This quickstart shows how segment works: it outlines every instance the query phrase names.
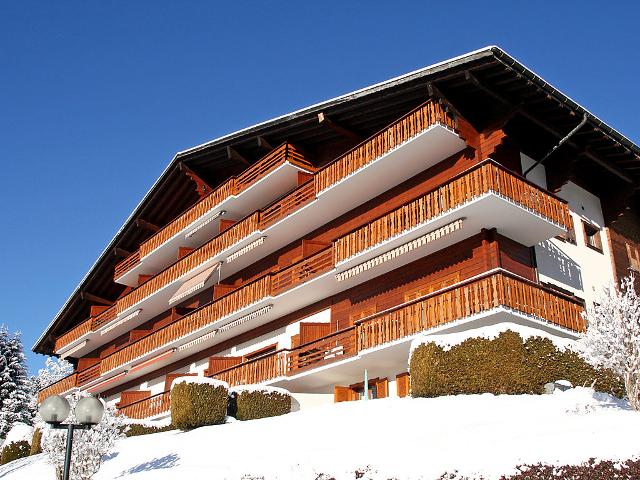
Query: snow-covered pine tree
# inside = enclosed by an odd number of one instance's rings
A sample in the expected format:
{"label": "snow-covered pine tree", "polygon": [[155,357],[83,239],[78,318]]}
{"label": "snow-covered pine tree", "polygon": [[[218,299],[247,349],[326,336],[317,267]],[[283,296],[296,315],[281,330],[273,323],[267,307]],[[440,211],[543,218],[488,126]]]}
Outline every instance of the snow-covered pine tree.
{"label": "snow-covered pine tree", "polygon": [[58,358],[48,357],[45,362],[44,368],[38,370],[38,375],[35,377],[38,390],[41,390],[67,376],[73,371],[73,365],[64,359]]}
{"label": "snow-covered pine tree", "polygon": [[[100,423],[88,430],[75,431],[72,452],[70,476],[70,480],[85,480],[90,478],[99,470],[103,456],[110,452],[118,439],[125,437],[125,417],[116,410],[114,406],[106,404],[103,417]],[[43,452],[47,455],[49,462],[54,465],[59,477],[62,471],[66,446],[66,430],[53,430],[39,419],[37,426],[41,428],[43,433],[41,443]],[[66,396],[71,406],[71,413],[66,422],[76,422],[73,414],[77,400],[89,395],[76,389]]]}
{"label": "snow-covered pine tree", "polygon": [[33,387],[27,372],[26,359],[23,349],[20,333],[9,334],[7,328],[3,324],[0,328],[0,439],[4,438],[11,428],[14,422],[21,422],[31,425],[33,420],[33,413],[30,409],[31,401],[33,394]]}
{"label": "snow-covered pine tree", "polygon": [[613,284],[600,295],[599,301],[585,311],[584,316],[587,321],[587,330],[580,340],[582,348],[581,354],[586,361],[597,367],[602,367],[610,369],[623,378],[629,403],[633,409],[640,411],[640,298],[634,288],[635,277],[631,275],[622,279],[618,288]]}

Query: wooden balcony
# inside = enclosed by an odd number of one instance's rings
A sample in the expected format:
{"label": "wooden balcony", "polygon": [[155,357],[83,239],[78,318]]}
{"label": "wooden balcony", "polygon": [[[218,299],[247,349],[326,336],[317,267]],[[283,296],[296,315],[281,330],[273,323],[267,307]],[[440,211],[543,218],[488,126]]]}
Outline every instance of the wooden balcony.
{"label": "wooden balcony", "polygon": [[137,251],[115,266],[114,279],[118,279],[139,264],[141,259],[145,257],[206,214],[231,196],[238,195],[268,175],[286,162],[312,172],[314,168],[295,147],[288,143],[284,143],[278,147],[237,176],[233,176],[197,203],[142,243]]}
{"label": "wooden balcony", "polygon": [[142,419],[151,417],[169,411],[170,407],[170,391],[164,392],[119,408],[120,412],[130,418],[135,419]]}
{"label": "wooden balcony", "polygon": [[39,403],[49,396],[54,395],[60,395],[69,391],[76,386],[77,378],[77,373],[75,372],[69,375],[50,385],[39,391],[38,396],[38,401]]}
{"label": "wooden balcony", "polygon": [[131,362],[137,358],[166,346],[179,339],[195,332],[235,312],[270,296],[274,296],[303,283],[333,268],[333,249],[329,247],[280,271],[267,274],[203,307],[148,335],[102,359],[101,364],[101,373],[103,374]]}
{"label": "wooden balcony", "polygon": [[488,160],[464,172],[448,182],[423,196],[336,240],[334,252],[336,264],[441,215],[474,199],[491,192],[508,199],[529,210],[564,228],[570,226],[570,216],[566,202],[507,170],[495,162]]}
{"label": "wooden balcony", "polygon": [[429,101],[407,114],[391,125],[377,133],[317,172],[314,178],[316,194],[325,190],[341,180],[356,172],[378,158],[401,145],[434,125],[439,124],[454,130],[458,127],[455,120],[444,111],[442,105]]}
{"label": "wooden balcony", "polygon": [[[444,289],[381,313],[372,315],[357,322],[352,326],[292,349],[283,349],[224,369],[209,376],[228,382],[231,386],[261,383],[286,376],[293,376],[309,370],[355,356],[362,351],[381,346],[423,332],[500,308],[576,332],[583,332],[587,326],[581,315],[584,306],[576,299],[503,271],[498,273],[491,273]],[[169,410],[168,391],[120,409],[123,413],[132,418],[144,418]]]}
{"label": "wooden balcony", "polygon": [[92,316],[56,339],[54,346],[54,352],[59,353],[71,344],[87,334],[96,331],[103,326],[116,318],[116,308],[115,305],[96,315]]}

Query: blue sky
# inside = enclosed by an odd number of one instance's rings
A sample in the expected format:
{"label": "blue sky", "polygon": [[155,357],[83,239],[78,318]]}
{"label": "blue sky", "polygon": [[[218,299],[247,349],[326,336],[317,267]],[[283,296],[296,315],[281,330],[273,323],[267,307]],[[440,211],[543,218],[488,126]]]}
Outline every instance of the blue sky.
{"label": "blue sky", "polygon": [[[0,7],[0,137],[2,170],[0,192],[0,322],[22,332],[28,350],[125,219],[176,152],[246,126],[490,44],[497,44],[637,143],[640,139],[638,80],[640,73],[637,50],[640,45],[636,22],[640,9],[636,1],[614,8],[613,3],[579,2],[520,3],[534,8],[513,8],[521,2],[251,2],[181,2],[155,1],[47,2],[1,2]],[[36,372],[45,358],[29,352],[30,369]]]}

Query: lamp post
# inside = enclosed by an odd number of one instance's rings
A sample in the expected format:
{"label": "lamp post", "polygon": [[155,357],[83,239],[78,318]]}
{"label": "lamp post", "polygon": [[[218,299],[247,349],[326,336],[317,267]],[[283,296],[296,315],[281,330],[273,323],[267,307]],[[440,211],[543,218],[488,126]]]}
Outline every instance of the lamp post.
{"label": "lamp post", "polygon": [[65,424],[61,423],[69,417],[70,409],[70,405],[66,398],[58,395],[47,397],[39,407],[39,412],[44,421],[50,425],[54,429],[67,429],[65,458],[63,474],[63,480],[69,480],[73,438],[73,434],[75,430],[86,430],[97,424],[101,421],[104,411],[104,405],[101,400],[95,397],[82,397],[76,404],[74,413],[78,423],[71,423]]}

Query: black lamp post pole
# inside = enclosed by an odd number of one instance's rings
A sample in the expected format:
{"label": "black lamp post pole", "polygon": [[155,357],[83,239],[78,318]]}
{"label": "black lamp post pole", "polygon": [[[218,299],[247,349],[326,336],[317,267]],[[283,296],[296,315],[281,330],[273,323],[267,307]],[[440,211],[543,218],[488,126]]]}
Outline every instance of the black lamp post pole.
{"label": "black lamp post pole", "polygon": [[87,424],[53,424],[52,427],[56,429],[67,429],[66,448],[63,475],[63,480],[69,480],[71,460],[73,439],[73,434],[76,429],[85,430],[91,428],[91,425]]}

